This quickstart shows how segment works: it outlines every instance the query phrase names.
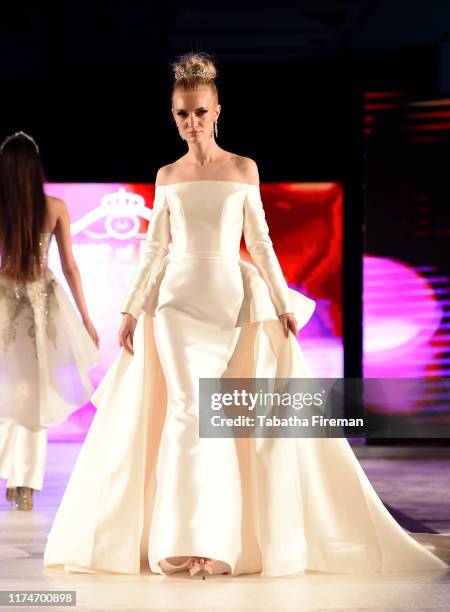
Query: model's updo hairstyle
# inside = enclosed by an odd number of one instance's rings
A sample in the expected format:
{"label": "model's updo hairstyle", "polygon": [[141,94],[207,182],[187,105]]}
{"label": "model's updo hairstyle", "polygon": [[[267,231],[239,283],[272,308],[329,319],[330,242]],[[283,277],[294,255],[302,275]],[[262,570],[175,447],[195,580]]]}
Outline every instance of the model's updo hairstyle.
{"label": "model's updo hairstyle", "polygon": [[184,91],[182,92],[194,91],[208,87],[212,90],[217,102],[218,102],[218,90],[215,81],[217,74],[217,69],[214,61],[212,55],[204,52],[191,52],[181,56],[174,62],[171,65],[174,75],[174,83],[172,92],[172,96],[177,91]]}

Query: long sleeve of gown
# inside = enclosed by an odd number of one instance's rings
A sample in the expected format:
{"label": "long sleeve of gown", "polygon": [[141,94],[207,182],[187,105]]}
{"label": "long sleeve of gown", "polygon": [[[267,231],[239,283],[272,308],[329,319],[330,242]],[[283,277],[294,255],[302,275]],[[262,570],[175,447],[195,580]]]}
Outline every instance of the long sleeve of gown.
{"label": "long sleeve of gown", "polygon": [[170,223],[168,206],[166,198],[166,191],[163,185],[159,185],[155,187],[155,193],[153,205],[153,211],[149,225],[145,242],[138,267],[131,285],[131,287],[121,309],[121,314],[128,313],[137,319],[143,310],[143,305],[145,298],[145,290],[148,283],[152,279],[152,274],[161,260],[165,257],[168,252],[168,246],[170,239]]}
{"label": "long sleeve of gown", "polygon": [[277,257],[273,248],[273,244],[269,235],[269,231],[261,198],[259,185],[250,184],[248,188],[244,204],[244,236],[246,247],[262,277],[268,285],[272,301],[278,315],[292,311],[289,289]]}

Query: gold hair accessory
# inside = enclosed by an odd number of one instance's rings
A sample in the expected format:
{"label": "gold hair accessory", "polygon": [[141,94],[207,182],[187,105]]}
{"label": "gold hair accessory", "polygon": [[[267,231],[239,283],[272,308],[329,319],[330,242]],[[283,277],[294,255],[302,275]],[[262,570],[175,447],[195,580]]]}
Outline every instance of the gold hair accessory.
{"label": "gold hair accessory", "polygon": [[200,76],[206,78],[214,79],[215,77],[210,75],[208,67],[199,65],[201,66],[188,67],[185,69],[175,70],[175,78],[176,80],[182,77],[187,76]]}

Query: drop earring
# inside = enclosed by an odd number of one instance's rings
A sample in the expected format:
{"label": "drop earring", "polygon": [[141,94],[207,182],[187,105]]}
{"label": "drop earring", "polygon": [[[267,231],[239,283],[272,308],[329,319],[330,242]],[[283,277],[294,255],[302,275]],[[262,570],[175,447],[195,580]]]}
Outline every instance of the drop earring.
{"label": "drop earring", "polygon": [[215,121],[214,122],[214,130],[215,136],[217,139],[218,131],[218,124],[217,120]]}

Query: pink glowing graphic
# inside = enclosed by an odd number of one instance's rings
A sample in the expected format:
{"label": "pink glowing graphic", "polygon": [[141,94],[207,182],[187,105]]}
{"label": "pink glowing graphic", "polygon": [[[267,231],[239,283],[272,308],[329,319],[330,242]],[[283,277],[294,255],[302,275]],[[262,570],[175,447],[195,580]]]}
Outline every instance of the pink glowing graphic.
{"label": "pink glowing graphic", "polygon": [[364,348],[364,377],[420,377],[439,374],[434,370],[429,369],[434,362],[439,351],[432,340],[440,326],[443,314],[443,308],[436,290],[432,285],[433,278],[427,279],[411,266],[393,259],[364,256],[363,344]]}
{"label": "pink glowing graphic", "polygon": [[[404,418],[403,422],[397,421],[397,432],[414,437],[423,437],[425,431],[435,432],[430,437],[440,437],[448,431],[449,413],[448,399],[449,361],[448,354],[449,338],[448,309],[450,304],[449,277],[438,273],[432,266],[413,267],[402,262],[391,259],[366,256],[364,260],[364,306],[363,310],[364,332],[364,374],[365,378],[378,379],[375,387],[366,384],[364,396],[366,410],[375,413]],[[385,379],[396,379],[395,384]]]}

